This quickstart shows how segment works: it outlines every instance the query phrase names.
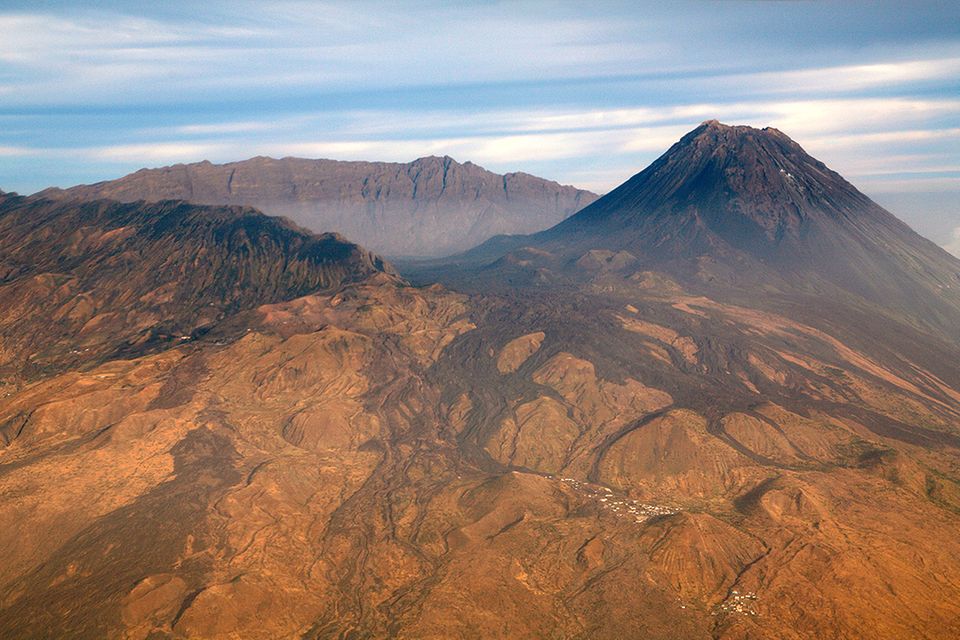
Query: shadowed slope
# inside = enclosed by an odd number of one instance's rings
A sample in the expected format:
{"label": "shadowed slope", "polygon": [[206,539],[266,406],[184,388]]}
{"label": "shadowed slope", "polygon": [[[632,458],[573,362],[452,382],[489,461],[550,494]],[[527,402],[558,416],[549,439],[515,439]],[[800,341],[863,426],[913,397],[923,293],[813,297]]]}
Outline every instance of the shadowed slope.
{"label": "shadowed slope", "polygon": [[725,125],[710,120],[685,136],[653,164],[590,207],[537,237],[547,241],[581,235],[602,239],[605,248],[630,251],[644,260],[686,259],[706,256],[729,263],[750,259],[796,284],[813,275],[868,298],[889,302],[888,296],[908,297],[918,285],[925,295],[943,296],[951,306],[960,309],[960,261],[916,233],[777,130]]}
{"label": "shadowed slope", "polygon": [[378,272],[392,273],[392,268],[378,257],[334,234],[316,236],[249,208],[203,207],[173,201],[155,204],[97,201],[82,203],[4,196],[0,200],[0,301],[5,311],[0,322],[0,366],[8,376],[33,376],[48,370],[186,339],[229,314],[270,302],[275,302],[365,279]]}

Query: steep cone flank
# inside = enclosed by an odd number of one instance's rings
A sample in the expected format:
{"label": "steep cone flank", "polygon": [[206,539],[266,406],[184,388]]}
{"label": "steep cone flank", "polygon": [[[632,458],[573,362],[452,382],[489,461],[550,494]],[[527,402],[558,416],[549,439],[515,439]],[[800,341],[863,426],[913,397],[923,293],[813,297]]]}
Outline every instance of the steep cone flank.
{"label": "steep cone flank", "polygon": [[805,224],[822,217],[837,220],[854,220],[861,215],[877,215],[868,199],[840,176],[812,157],[782,132],[769,128],[760,130],[745,126],[728,126],[710,120],[686,135],[652,165],[605,198],[605,206],[592,208],[589,213],[579,217],[583,221],[634,223],[639,216],[678,215],[695,208],[713,229],[721,225],[754,225],[773,242],[797,235]]}
{"label": "steep cone flank", "polygon": [[919,235],[776,129],[729,126],[709,120],[690,132],[650,166],[601,199],[550,230],[532,236],[525,242],[574,259],[593,249],[628,252],[638,260],[630,265],[662,270],[680,277],[752,290],[766,284],[782,290],[786,287],[814,294],[848,294],[913,316],[915,320],[955,335],[960,313],[960,261]]}
{"label": "steep cone flank", "polygon": [[795,142],[777,129],[725,125],[709,120],[687,134],[649,167],[582,212],[556,227],[559,232],[590,226],[598,230],[639,229],[652,224],[668,222],[674,226],[693,224],[698,230],[715,233],[732,244],[760,253],[766,245],[798,250],[813,228],[834,225],[862,226],[867,222],[888,226],[897,231],[909,231],[905,226],[825,165],[808,154]]}

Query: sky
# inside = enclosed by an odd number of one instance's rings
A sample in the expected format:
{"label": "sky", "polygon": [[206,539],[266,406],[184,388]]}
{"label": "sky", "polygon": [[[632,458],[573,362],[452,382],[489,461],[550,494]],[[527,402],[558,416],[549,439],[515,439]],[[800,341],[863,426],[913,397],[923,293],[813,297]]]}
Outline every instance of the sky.
{"label": "sky", "polygon": [[603,193],[641,170],[702,120],[777,127],[922,233],[960,256],[960,2],[749,1],[593,2],[330,2],[217,0],[160,2],[0,0],[0,189],[22,193],[119,177],[136,169],[203,160],[225,162],[261,155],[404,161],[428,155],[448,155],[499,172],[522,171]]}

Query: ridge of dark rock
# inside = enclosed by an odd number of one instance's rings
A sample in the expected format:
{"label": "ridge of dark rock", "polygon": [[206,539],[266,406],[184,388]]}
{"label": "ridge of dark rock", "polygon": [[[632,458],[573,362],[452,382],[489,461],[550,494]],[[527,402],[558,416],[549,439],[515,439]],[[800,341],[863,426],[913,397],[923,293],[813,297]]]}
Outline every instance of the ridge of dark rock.
{"label": "ridge of dark rock", "polygon": [[44,199],[4,196],[0,200],[0,305],[6,310],[0,324],[3,349],[0,370],[27,377],[121,354],[134,354],[195,337],[231,314],[315,292],[330,290],[380,274],[399,281],[391,265],[376,255],[336,234],[314,235],[285,220],[268,216],[252,208],[199,206],[179,201],[120,203],[112,201],[62,202]]}

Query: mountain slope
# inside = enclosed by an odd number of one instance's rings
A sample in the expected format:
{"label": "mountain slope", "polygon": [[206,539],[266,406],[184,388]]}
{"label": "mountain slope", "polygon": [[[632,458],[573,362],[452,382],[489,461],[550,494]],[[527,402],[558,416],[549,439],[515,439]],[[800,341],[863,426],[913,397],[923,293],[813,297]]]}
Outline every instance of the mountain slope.
{"label": "mountain slope", "polygon": [[28,377],[74,364],[188,339],[228,315],[266,303],[276,302],[366,279],[377,273],[392,273],[392,268],[379,257],[333,234],[314,236],[282,220],[242,207],[206,207],[171,201],[150,205],[107,201],[65,202],[0,195],[0,302],[5,310],[0,322],[0,369],[6,377]]}
{"label": "mountain slope", "polygon": [[[648,206],[607,208],[593,222],[514,241],[501,239],[492,263],[453,262],[434,272],[469,289],[469,297],[436,284],[416,288],[385,274],[234,313],[191,339],[72,371],[49,373],[0,395],[0,619],[0,637],[144,638],[601,638],[801,640],[808,638],[957,638],[960,629],[960,345],[923,318],[936,301],[921,287],[910,315],[830,283],[803,252],[826,212],[812,209],[794,217],[796,195],[735,186],[759,164],[754,146],[733,142],[719,172],[695,153],[667,173],[679,180]],[[837,221],[834,234],[867,225],[870,242],[894,243],[872,223]],[[70,256],[74,236],[64,231],[42,248]],[[197,268],[216,268],[210,253],[199,253]]]}
{"label": "mountain slope", "polygon": [[525,290],[516,298],[469,298],[434,287],[418,289],[369,282],[243,312],[232,319],[243,331],[218,333],[159,353],[47,378],[0,399],[5,446],[0,453],[0,541],[0,637],[266,638],[421,637],[697,638],[922,637],[948,639],[960,632],[960,556],[953,533],[960,522],[960,392],[919,368],[875,359],[799,322],[665,289],[604,294]]}
{"label": "mountain slope", "polygon": [[[474,265],[502,258],[504,267],[521,263],[529,274],[538,268],[570,275],[617,271],[627,273],[650,269],[667,273],[703,293],[723,288],[729,297],[756,305],[758,291],[763,291],[768,304],[778,309],[804,298],[815,301],[817,306],[834,303],[869,314],[881,313],[949,340],[960,341],[960,260],[910,229],[778,130],[724,125],[711,120],[691,131],[646,169],[578,213],[550,229],[527,237],[496,238],[457,260]],[[540,256],[511,254],[522,246],[540,250]]]}
{"label": "mountain slope", "polygon": [[271,215],[286,216],[317,232],[337,231],[378,252],[393,255],[437,256],[465,250],[496,234],[532,232],[549,227],[596,199],[595,194],[522,173],[495,174],[469,162],[461,164],[448,157],[430,157],[407,163],[350,162],[293,158],[274,159],[262,157],[220,165],[205,162],[154,169],[145,169],[113,181],[41,192],[44,197],[93,199],[108,198],[122,201],[178,199],[204,204],[238,204],[254,206]]}
{"label": "mountain slope", "polygon": [[604,238],[606,246],[664,260],[710,255],[727,261],[748,257],[797,280],[817,276],[868,298],[887,301],[890,294],[908,295],[919,285],[925,294],[949,295],[955,305],[960,298],[960,261],[916,233],[776,129],[726,126],[711,120],[689,133],[653,164],[584,211],[543,234],[542,238],[561,238],[567,234],[586,234]]}

